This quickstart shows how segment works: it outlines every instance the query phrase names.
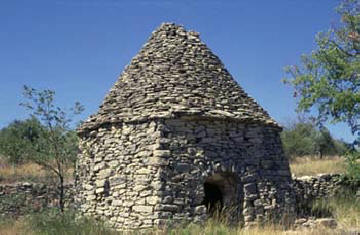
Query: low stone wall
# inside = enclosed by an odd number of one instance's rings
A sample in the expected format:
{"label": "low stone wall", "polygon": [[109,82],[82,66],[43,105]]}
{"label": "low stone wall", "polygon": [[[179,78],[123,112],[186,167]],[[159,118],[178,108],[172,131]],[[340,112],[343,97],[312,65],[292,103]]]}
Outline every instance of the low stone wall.
{"label": "low stone wall", "polygon": [[[19,183],[15,184],[0,185],[0,216],[19,216],[31,212],[38,211],[44,208],[56,207],[58,202],[56,188],[42,184],[28,183]],[[307,176],[297,178],[293,178],[293,186],[296,196],[298,212],[298,216],[306,216],[306,208],[310,206],[313,200],[331,196],[340,190],[345,189],[347,186],[340,174],[325,174],[327,175]],[[73,184],[66,185],[65,203],[65,207],[69,208],[74,206],[74,193]],[[360,200],[360,189],[358,189],[359,198]]]}
{"label": "low stone wall", "polygon": [[[0,216],[8,216],[15,217],[23,215],[30,212],[34,212],[46,208],[56,207],[58,203],[57,193],[56,192],[57,188],[49,186],[42,184],[28,183],[23,183],[10,184],[2,185],[0,183]],[[72,207],[74,204],[74,194],[73,185],[65,185],[65,207]]]}
{"label": "low stone wall", "polygon": [[312,205],[314,200],[321,199],[333,196],[337,193],[350,189],[346,183],[343,178],[340,174],[321,174],[323,175],[311,176],[305,176],[297,178],[293,178],[293,188],[295,192],[296,196],[296,208],[298,217],[305,216],[312,216]]}
{"label": "low stone wall", "polygon": [[299,200],[311,200],[317,198],[321,198],[329,196],[332,196],[341,189],[345,187],[344,182],[340,174],[324,174],[316,176],[305,176],[297,178],[293,178],[293,183],[294,189]]}

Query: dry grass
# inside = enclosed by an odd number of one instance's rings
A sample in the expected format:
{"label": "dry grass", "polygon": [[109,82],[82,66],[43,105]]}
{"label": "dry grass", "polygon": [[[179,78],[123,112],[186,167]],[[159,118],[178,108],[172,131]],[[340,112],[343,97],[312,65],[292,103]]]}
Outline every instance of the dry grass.
{"label": "dry grass", "polygon": [[[13,220],[6,220],[0,221],[0,234],[3,235],[22,235],[26,234],[29,235],[33,235],[34,233],[26,229],[24,219],[20,219],[15,221]],[[1,217],[0,219],[2,219]]]}
{"label": "dry grass", "polygon": [[10,164],[2,163],[4,164],[0,164],[0,182],[3,183],[12,183],[22,181],[36,181],[42,179],[46,177],[46,172],[38,165],[34,163],[27,163],[20,165],[14,166],[8,165]]}
{"label": "dry grass", "polygon": [[334,215],[337,220],[341,226],[341,227],[348,228],[358,228],[360,231],[360,201],[359,199],[355,199],[351,201],[341,202],[338,201],[340,200],[333,199],[328,203],[333,206],[334,210]]}
{"label": "dry grass", "polygon": [[[166,230],[156,230],[145,232],[130,232],[124,233],[107,230],[87,229],[86,234],[89,235],[123,235],[121,234],[136,235],[140,234],[149,235],[216,235],[277,235],[281,234],[286,235],[292,234],[297,235],[313,235],[336,234],[344,234],[339,230],[328,229],[320,227],[312,230],[284,230],[280,227],[275,225],[270,225],[262,227],[256,227],[249,229],[245,229],[241,227],[232,227],[210,220],[203,226],[195,224],[191,224],[185,227],[180,227],[176,229]],[[18,220],[11,223],[0,224],[0,235],[31,235],[40,234],[30,228],[26,221],[22,220]],[[68,230],[62,230],[59,234],[85,234],[80,231],[76,232]],[[41,234],[51,234],[51,232],[43,231]],[[93,225],[89,224],[87,228],[91,227]]]}
{"label": "dry grass", "polygon": [[123,233],[110,230],[104,226],[104,224],[91,219],[84,218],[75,220],[75,216],[74,211],[69,211],[62,214],[56,213],[52,210],[37,214],[33,214],[16,221],[6,220],[3,223],[0,217],[0,235],[21,234],[27,234],[32,235],[39,234],[48,235],[52,234],[63,235],[119,235],[123,234],[132,235],[144,234],[153,235],[218,235],[276,235],[280,234],[287,235],[291,234],[298,235],[349,234],[353,234],[349,231],[359,231],[360,227],[360,204],[353,200],[347,199],[354,199],[354,195],[350,196],[343,195],[342,197],[323,200],[316,206],[326,209],[330,208],[339,224],[338,229],[331,229],[323,227],[318,227],[311,229],[300,229],[296,230],[290,229],[285,229],[281,224],[269,224],[262,226],[257,226],[250,228],[244,228],[239,225],[229,226],[227,222],[228,216],[221,214],[217,217],[211,218],[202,225],[196,224],[190,224],[174,228],[164,229],[157,229],[144,231],[130,232]]}
{"label": "dry grass", "polygon": [[[35,182],[40,182],[44,183],[49,182],[50,174],[39,165],[34,163],[26,163],[14,166],[11,165],[5,162],[0,159],[0,183],[4,184],[9,183],[22,182],[26,181]],[[66,175],[66,181],[72,181],[73,169],[69,169]]]}
{"label": "dry grass", "polygon": [[293,159],[290,163],[290,167],[292,174],[293,174],[298,177],[303,176],[311,176],[319,174],[336,173],[344,173],[345,171],[345,165],[344,158],[338,157],[339,156],[329,157],[325,157],[321,159],[317,157],[310,156],[306,156],[304,157],[300,157]]}
{"label": "dry grass", "polygon": [[357,229],[360,233],[360,199],[356,197],[353,191],[344,191],[338,195],[331,198],[325,198],[315,201],[312,207],[319,210],[329,211],[338,223],[338,227],[345,230]]}

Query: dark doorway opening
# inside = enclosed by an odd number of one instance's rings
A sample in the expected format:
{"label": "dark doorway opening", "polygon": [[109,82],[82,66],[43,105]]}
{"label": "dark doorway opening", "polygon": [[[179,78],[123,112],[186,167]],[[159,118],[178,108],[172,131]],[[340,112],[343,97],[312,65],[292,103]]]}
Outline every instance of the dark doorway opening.
{"label": "dark doorway opening", "polygon": [[223,197],[221,189],[216,184],[208,183],[204,183],[204,191],[205,195],[203,203],[207,208],[208,213],[212,214],[216,211],[221,211],[221,210],[223,206]]}
{"label": "dark doorway opening", "polygon": [[203,186],[204,191],[202,204],[206,207],[207,211],[207,215],[215,219],[225,219],[229,222],[237,222],[242,212],[242,192],[238,191],[239,185],[235,174],[229,173],[215,173],[205,179]]}

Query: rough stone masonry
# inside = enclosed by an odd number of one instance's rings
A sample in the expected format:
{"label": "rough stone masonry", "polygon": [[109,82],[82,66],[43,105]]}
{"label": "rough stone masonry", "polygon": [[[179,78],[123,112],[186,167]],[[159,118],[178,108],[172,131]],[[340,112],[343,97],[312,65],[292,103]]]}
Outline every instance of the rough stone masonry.
{"label": "rough stone masonry", "polygon": [[294,213],[295,195],[291,187],[291,177],[288,162],[284,155],[279,135],[281,128],[236,82],[221,62],[199,38],[199,33],[185,30],[182,26],[169,23],[164,23],[154,31],[148,41],[125,69],[104,100],[97,113],[89,117],[78,130],[81,152],[77,161],[76,200],[82,213],[105,220],[108,225],[120,230],[140,229],[166,225],[169,223],[202,222],[217,208],[225,208],[232,219],[248,226],[271,219],[279,219]]}

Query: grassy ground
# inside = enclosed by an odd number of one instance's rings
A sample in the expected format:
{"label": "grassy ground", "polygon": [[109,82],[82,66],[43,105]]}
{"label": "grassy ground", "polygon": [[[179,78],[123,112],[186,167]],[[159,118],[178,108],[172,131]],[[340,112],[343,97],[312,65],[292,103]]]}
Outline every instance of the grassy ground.
{"label": "grassy ground", "polygon": [[331,157],[323,157],[321,160],[317,157],[310,156],[301,157],[295,158],[290,161],[290,165],[291,173],[298,177],[303,176],[311,176],[319,174],[336,173],[345,173],[345,165],[344,158],[338,157],[337,156]]}
{"label": "grassy ground", "polygon": [[21,234],[36,235],[109,235],[132,234],[142,234],[161,235],[165,234],[178,235],[228,235],[255,235],[300,234],[318,235],[327,234],[347,234],[343,232],[357,227],[355,226],[344,227],[342,224],[340,229],[337,230],[320,227],[310,230],[285,230],[279,225],[268,225],[261,227],[255,227],[250,229],[246,229],[236,226],[230,226],[220,221],[212,219],[208,220],[204,225],[190,224],[186,226],[169,229],[148,230],[147,232],[133,232],[123,233],[109,230],[101,223],[89,219],[75,220],[73,214],[66,213],[63,217],[49,215],[47,212],[42,215],[38,215],[15,221],[10,221],[0,222],[0,235],[7,235]]}

